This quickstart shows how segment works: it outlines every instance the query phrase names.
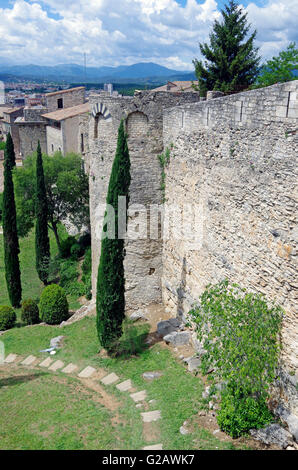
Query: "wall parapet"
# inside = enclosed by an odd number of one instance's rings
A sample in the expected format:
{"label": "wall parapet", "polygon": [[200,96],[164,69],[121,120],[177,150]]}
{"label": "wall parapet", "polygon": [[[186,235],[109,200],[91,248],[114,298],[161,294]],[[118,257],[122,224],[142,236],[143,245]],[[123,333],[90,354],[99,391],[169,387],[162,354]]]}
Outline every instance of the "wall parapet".
{"label": "wall parapet", "polygon": [[262,127],[274,122],[289,124],[290,129],[297,124],[298,112],[298,80],[295,81],[273,85],[269,87],[244,92],[228,96],[215,98],[211,100],[179,106],[164,111],[164,132],[177,136],[180,132],[189,133],[198,130],[198,128],[206,128],[215,129],[219,126],[254,128]]}

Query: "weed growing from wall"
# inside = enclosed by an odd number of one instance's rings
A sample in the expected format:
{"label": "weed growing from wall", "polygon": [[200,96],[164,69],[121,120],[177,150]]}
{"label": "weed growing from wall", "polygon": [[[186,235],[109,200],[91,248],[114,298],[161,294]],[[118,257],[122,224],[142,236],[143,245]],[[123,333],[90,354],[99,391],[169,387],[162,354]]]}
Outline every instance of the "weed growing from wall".
{"label": "weed growing from wall", "polygon": [[170,149],[168,148],[166,148],[165,152],[162,154],[158,155],[158,159],[161,167],[162,172],[161,177],[161,184],[162,198],[162,202],[165,203],[165,185],[166,175],[165,170],[168,165],[170,161]]}

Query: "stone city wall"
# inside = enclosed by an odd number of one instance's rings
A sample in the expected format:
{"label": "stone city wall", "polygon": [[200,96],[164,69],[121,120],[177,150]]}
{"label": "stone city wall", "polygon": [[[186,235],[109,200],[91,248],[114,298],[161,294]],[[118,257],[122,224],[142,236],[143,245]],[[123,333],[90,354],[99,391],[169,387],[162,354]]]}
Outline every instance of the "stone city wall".
{"label": "stone city wall", "polygon": [[[192,244],[178,237],[165,240],[163,247],[163,268],[162,285],[163,301],[172,316],[185,316],[207,285],[227,278],[253,291],[264,293],[268,300],[276,300],[285,310],[282,335],[283,341],[282,357],[287,376],[283,392],[293,412],[298,413],[297,381],[298,355],[298,316],[297,301],[298,297],[297,264],[297,167],[298,145],[297,127],[298,107],[297,95],[298,81],[287,83],[195,104],[172,108],[164,111],[164,147],[170,149],[170,162],[166,170],[165,196],[168,205],[175,204],[181,208],[187,204],[199,210],[197,243]],[[191,223],[193,218],[184,210],[185,222]],[[176,227],[180,225],[176,213]]]}

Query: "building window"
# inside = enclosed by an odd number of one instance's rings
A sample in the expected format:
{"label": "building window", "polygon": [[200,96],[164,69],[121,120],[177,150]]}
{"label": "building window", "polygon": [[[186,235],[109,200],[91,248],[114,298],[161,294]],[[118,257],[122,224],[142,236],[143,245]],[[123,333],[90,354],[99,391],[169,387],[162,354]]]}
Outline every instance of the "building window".
{"label": "building window", "polygon": [[62,109],[63,107],[63,98],[59,98],[57,101],[57,105],[58,109]]}
{"label": "building window", "polygon": [[81,152],[84,152],[84,135],[85,134],[81,133]]}

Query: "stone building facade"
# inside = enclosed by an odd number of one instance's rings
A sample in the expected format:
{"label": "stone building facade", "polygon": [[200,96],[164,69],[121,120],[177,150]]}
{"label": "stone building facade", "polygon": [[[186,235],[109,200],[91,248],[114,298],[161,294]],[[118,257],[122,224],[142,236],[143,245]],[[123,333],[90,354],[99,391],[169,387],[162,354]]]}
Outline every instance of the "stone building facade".
{"label": "stone building facade", "polygon": [[[81,123],[82,134],[88,134],[87,158],[90,169],[90,198],[93,263],[93,292],[95,292],[103,213],[111,168],[115,153],[118,127],[121,118],[125,118],[130,153],[132,178],[129,204],[162,205],[161,170],[157,156],[163,152],[169,153],[169,162],[165,169],[165,210],[176,207],[172,226],[179,229],[182,215],[183,225],[191,229],[194,209],[198,210],[197,228],[199,227],[198,237],[193,244],[183,236],[165,237],[161,219],[162,236],[152,240],[147,231],[142,238],[134,239],[130,237],[126,242],[125,270],[127,308],[138,308],[154,302],[163,302],[170,315],[184,317],[208,284],[227,278],[251,290],[264,293],[269,300],[275,300],[286,310],[283,325],[283,393],[293,412],[298,414],[298,398],[296,386],[298,381],[297,260],[297,167],[298,145],[297,129],[298,103],[297,98],[298,81],[200,102],[198,95],[190,93],[179,94],[142,92],[131,99],[100,98],[95,95],[90,98],[90,118]],[[136,205],[129,213],[128,227],[137,230],[138,209]]]}

